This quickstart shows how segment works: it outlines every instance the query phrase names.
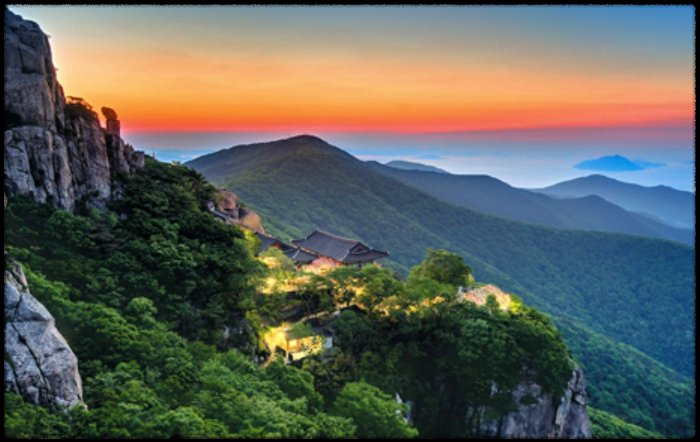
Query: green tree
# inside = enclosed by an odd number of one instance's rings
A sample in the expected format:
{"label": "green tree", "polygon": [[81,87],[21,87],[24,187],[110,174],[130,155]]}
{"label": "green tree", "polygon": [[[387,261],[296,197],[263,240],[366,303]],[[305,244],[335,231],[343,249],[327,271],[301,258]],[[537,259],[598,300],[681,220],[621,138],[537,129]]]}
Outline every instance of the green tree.
{"label": "green tree", "polygon": [[403,417],[407,410],[407,405],[398,403],[391,397],[375,387],[364,383],[350,383],[345,386],[333,405],[333,413],[338,416],[351,418],[357,427],[356,436],[360,438],[374,439],[389,438],[412,438],[418,436],[418,431],[405,422]]}
{"label": "green tree", "polygon": [[291,366],[287,366],[280,361],[276,360],[268,365],[266,372],[268,378],[277,384],[290,400],[294,400],[302,398],[306,400],[309,412],[317,412],[323,407],[323,399],[320,394],[315,391],[314,386],[314,377],[310,373]]}
{"label": "green tree", "polygon": [[463,258],[459,255],[442,250],[437,250],[429,249],[427,256],[421,264],[413,268],[409,276],[409,280],[422,278],[431,279],[443,284],[448,284],[457,287],[471,285],[474,281],[472,269],[465,263]]}

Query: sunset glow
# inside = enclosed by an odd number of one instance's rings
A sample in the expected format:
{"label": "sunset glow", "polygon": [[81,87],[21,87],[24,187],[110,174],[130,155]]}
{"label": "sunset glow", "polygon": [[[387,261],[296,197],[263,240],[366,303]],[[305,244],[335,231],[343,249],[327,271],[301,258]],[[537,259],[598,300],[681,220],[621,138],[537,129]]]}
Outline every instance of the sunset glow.
{"label": "sunset glow", "polygon": [[24,7],[13,8],[27,19],[39,22],[51,38],[54,61],[66,95],[82,97],[98,109],[105,105],[119,112],[124,139],[166,161],[181,161],[234,145],[267,141],[311,133],[363,159],[420,161],[458,173],[489,174],[519,186],[540,187],[583,174],[571,166],[596,157],[618,154],[667,166],[619,177],[646,185],[664,184],[689,191],[694,187],[695,91],[694,8],[688,7],[262,7]]}
{"label": "sunset glow", "polygon": [[[24,8],[17,11],[41,22],[48,33],[56,36],[54,52],[60,80],[67,91],[99,106],[108,105],[122,114],[124,130],[210,131],[313,130],[426,132],[553,127],[585,127],[643,125],[656,126],[671,121],[694,121],[694,80],[691,59],[682,58],[693,46],[664,45],[668,33],[692,33],[692,11],[688,8],[215,8]],[[595,49],[607,37],[609,45],[602,50]]]}

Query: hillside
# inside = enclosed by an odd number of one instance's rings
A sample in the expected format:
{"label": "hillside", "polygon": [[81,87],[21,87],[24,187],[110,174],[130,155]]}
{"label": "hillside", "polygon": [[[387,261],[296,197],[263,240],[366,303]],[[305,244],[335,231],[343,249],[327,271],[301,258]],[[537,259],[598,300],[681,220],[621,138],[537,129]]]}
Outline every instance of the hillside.
{"label": "hillside", "polygon": [[695,433],[695,378],[681,375],[635,349],[591,331],[573,321],[554,317],[554,323],[563,334],[568,345],[584,369],[588,379],[589,405],[600,410],[604,410],[628,422],[661,434],[672,435],[691,435]]}
{"label": "hillside", "polygon": [[594,230],[608,232],[625,233],[677,241],[689,245],[693,245],[695,236],[692,230],[674,228],[645,216],[629,212],[597,196],[591,195],[568,199],[555,198],[521,189],[514,188],[503,182],[489,176],[449,175],[425,172],[398,170],[370,161],[369,165],[376,171],[404,182],[443,200],[485,213],[526,222],[558,228]]}
{"label": "hillside", "polygon": [[[691,375],[694,371],[693,347],[694,306],[694,249],[676,243],[633,236],[593,232],[556,230],[493,217],[441,201],[412,187],[380,174],[341,151],[313,137],[298,137],[293,139],[234,148],[188,163],[204,174],[221,177],[224,171],[215,164],[236,164],[236,169],[223,184],[234,190],[267,220],[275,219],[275,228],[265,228],[284,239],[307,234],[317,228],[360,239],[377,248],[390,251],[399,269],[406,269],[418,263],[427,248],[443,248],[460,254],[468,261],[481,281],[495,283],[507,290],[522,295],[527,303],[555,316],[574,321],[606,337],[632,346],[675,370]],[[248,168],[246,162],[251,156],[256,162]]]}
{"label": "hillside", "polygon": [[[693,304],[694,282],[694,252],[691,248],[668,242],[630,236],[578,231],[561,231],[501,219],[449,204],[373,171],[362,163],[316,138],[306,136],[231,149],[204,158],[215,168],[215,174],[200,159],[187,164],[214,180],[223,174],[222,164],[235,163],[236,168],[224,182],[267,219],[268,214],[300,232],[311,232],[317,228],[360,239],[377,248],[390,251],[393,260],[405,268],[418,264],[426,248],[445,248],[460,253],[471,263],[483,280],[491,280],[525,296],[526,301],[556,316],[569,317],[605,335],[634,346],[671,367],[692,374],[693,361],[690,355],[677,352],[676,348],[693,348],[687,334],[693,330],[694,322],[687,306]],[[636,323],[643,319],[648,326],[640,330]],[[669,321],[678,325],[669,330]]]}
{"label": "hillside", "polygon": [[664,221],[675,227],[687,229],[695,229],[695,197],[693,193],[676,190],[666,186],[647,187],[622,182],[600,175],[592,175],[560,183],[534,191],[560,197],[580,197],[590,195],[597,195],[629,211],[647,214]]}
{"label": "hillside", "polygon": [[[193,170],[148,159],[144,168],[127,178],[123,198],[110,203],[108,209],[71,213],[22,197],[10,198],[6,216],[6,243],[11,258],[25,264],[26,286],[55,314],[56,322],[79,360],[88,409],[79,406],[64,414],[28,404],[24,392],[5,393],[5,435],[11,438],[286,438],[311,438],[462,437],[488,435],[507,437],[591,438],[590,423],[586,410],[585,376],[572,362],[562,337],[547,317],[516,299],[504,308],[438,297],[438,293],[456,293],[460,281],[472,280],[471,271],[461,257],[442,252],[456,264],[446,271],[426,257],[422,268],[403,284],[388,270],[372,266],[339,269],[325,276],[267,265],[253,257],[257,237],[214,219],[208,208],[218,191]],[[270,279],[282,282],[288,273],[308,280],[296,291],[310,306],[307,329],[312,321],[333,339],[328,351],[299,360],[279,355],[280,346],[266,339],[287,326],[279,314],[298,305],[299,298],[283,292],[262,292]],[[410,408],[395,401],[398,394],[411,402],[412,423],[402,418]],[[494,424],[502,417],[514,424],[502,427]],[[519,392],[524,388],[531,392],[525,399]]]}

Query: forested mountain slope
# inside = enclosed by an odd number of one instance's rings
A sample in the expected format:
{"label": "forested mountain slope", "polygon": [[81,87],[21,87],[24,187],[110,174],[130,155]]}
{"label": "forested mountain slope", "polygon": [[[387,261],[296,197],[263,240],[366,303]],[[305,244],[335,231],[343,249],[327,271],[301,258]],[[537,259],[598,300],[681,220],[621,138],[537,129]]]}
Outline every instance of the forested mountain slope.
{"label": "forested mountain slope", "polygon": [[[677,243],[629,235],[547,228],[490,216],[445,202],[382,174],[317,138],[305,136],[286,140],[234,148],[188,163],[236,192],[266,219],[266,229],[284,240],[304,237],[317,228],[354,238],[391,253],[389,265],[403,272],[419,262],[425,248],[441,248],[461,254],[472,266],[479,280],[493,283],[522,296],[526,302],[556,317],[556,324],[568,324],[566,335],[576,358],[591,368],[592,402],[652,431],[669,431],[673,434],[694,433],[692,399],[694,364],[694,249]],[[649,387],[644,379],[656,370],[665,375],[651,377],[669,414],[659,414],[650,401],[625,390]],[[614,400],[604,392],[611,372],[622,378]],[[606,342],[612,354],[589,348],[589,342]],[[642,353],[644,364],[631,352],[632,347]],[[236,164],[227,179],[225,164]],[[629,351],[618,342],[631,346]]]}
{"label": "forested mountain slope", "polygon": [[[691,374],[695,364],[692,355],[694,320],[694,294],[694,249],[676,243],[633,236],[580,231],[562,231],[493,217],[443,202],[398,181],[374,172],[364,164],[314,137],[298,137],[293,139],[229,149],[188,164],[237,192],[267,219],[271,217],[290,227],[289,231],[270,229],[274,233],[287,237],[310,233],[317,228],[361,239],[377,248],[391,252],[391,259],[404,269],[418,263],[427,248],[443,248],[460,253],[475,269],[481,280],[492,281],[523,296],[526,301],[551,314],[574,320],[606,336],[633,346],[682,373]],[[236,164],[225,180],[225,164]]]}
{"label": "forested mountain slope", "polygon": [[550,195],[561,197],[578,197],[590,195],[597,195],[627,210],[647,214],[664,221],[673,226],[688,229],[695,229],[695,196],[692,192],[681,191],[665,186],[648,187],[622,182],[600,175],[592,175],[556,184],[536,191]]}
{"label": "forested mountain slope", "polygon": [[399,180],[443,200],[485,213],[526,222],[559,228],[592,230],[608,232],[625,233],[677,241],[689,245],[694,245],[695,234],[693,230],[675,228],[645,216],[627,211],[595,195],[584,195],[580,197],[567,199],[555,198],[542,194],[512,187],[504,182],[488,176],[466,175],[453,175],[422,171],[399,170],[371,161],[368,165],[376,171]]}

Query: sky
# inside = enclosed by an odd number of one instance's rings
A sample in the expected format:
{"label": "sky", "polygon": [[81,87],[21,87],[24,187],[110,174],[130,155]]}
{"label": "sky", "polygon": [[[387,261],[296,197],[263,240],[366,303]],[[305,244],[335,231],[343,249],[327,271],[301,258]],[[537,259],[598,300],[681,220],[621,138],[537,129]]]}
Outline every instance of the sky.
{"label": "sky", "polygon": [[242,144],[273,140],[301,134],[314,134],[363,159],[421,161],[456,173],[492,175],[518,187],[541,187],[589,173],[573,166],[605,156],[620,155],[643,164],[656,164],[636,171],[606,173],[614,178],[646,185],[662,184],[694,192],[695,68],[695,24],[693,7],[106,7],[49,7],[9,6],[12,11],[38,23],[50,37],[57,73],[67,95],[83,97],[96,108],[109,105],[119,113],[125,140],[164,159],[184,161],[202,153]]}

